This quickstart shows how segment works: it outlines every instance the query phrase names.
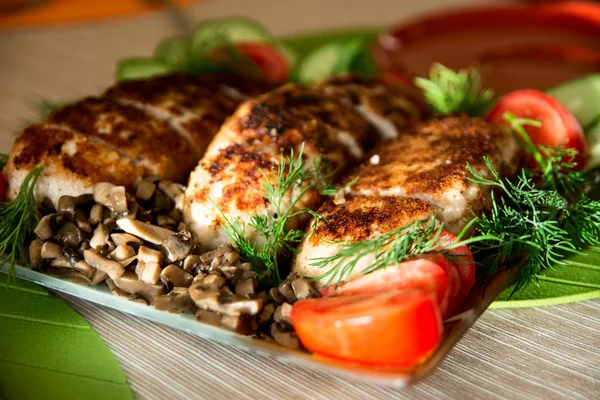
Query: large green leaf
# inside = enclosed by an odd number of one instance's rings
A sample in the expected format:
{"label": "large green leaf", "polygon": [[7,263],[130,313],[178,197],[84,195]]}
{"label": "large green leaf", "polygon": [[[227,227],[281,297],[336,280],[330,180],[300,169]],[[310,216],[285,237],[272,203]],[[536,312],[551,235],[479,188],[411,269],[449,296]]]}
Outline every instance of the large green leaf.
{"label": "large green leaf", "polygon": [[524,290],[516,293],[511,297],[512,289],[510,287],[501,294],[496,302],[492,304],[491,308],[506,308],[529,307],[559,304],[600,298],[600,246],[587,248],[584,254],[573,255],[566,259],[566,265],[556,266],[553,270],[549,270],[539,279],[539,285],[532,283]]}
{"label": "large green leaf", "polygon": [[0,343],[0,398],[25,400],[30,399],[60,400],[75,399],[133,399],[123,372],[109,349],[99,336],[79,314],[44,289],[34,284],[18,279],[9,286],[5,286],[6,274],[0,274],[0,330],[2,339]]}

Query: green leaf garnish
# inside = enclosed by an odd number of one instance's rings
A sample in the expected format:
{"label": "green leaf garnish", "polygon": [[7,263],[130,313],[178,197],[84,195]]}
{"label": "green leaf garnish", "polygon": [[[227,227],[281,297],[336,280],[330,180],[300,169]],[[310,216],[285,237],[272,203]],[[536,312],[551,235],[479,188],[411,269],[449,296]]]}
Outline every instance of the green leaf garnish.
{"label": "green leaf garnish", "polygon": [[432,108],[435,113],[442,115],[447,115],[461,113],[465,113],[471,116],[481,116],[486,112],[490,105],[494,94],[491,89],[482,90],[481,85],[481,76],[478,70],[474,68],[464,69],[456,72],[438,63],[436,63],[431,66],[429,79],[419,77],[415,79],[415,85],[422,89],[425,100]]}
{"label": "green leaf garnish", "polygon": [[26,265],[28,261],[25,255],[25,242],[32,234],[37,222],[36,206],[34,195],[34,188],[43,167],[38,164],[28,173],[21,186],[19,193],[15,199],[0,205],[0,254],[3,256],[2,261],[9,264],[9,277],[14,276],[14,266],[17,262],[21,264]]}

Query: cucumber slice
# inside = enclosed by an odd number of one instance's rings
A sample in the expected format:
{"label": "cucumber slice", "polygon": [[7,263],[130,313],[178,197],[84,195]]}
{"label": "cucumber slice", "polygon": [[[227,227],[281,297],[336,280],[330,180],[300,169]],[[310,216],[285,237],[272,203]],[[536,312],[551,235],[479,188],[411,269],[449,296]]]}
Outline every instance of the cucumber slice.
{"label": "cucumber slice", "polygon": [[190,41],[188,37],[173,37],[162,40],[156,47],[154,53],[156,57],[166,62],[166,64],[175,70],[183,70],[188,63],[190,48]]}
{"label": "cucumber slice", "polygon": [[599,122],[587,131],[587,137],[589,149],[589,155],[590,157],[587,165],[587,169],[592,169],[600,166],[600,122]]}
{"label": "cucumber slice", "polygon": [[298,67],[296,74],[296,78],[299,82],[307,84],[313,83],[333,74],[352,71],[352,64],[364,48],[367,41],[363,38],[357,38],[344,42],[333,42],[327,43],[319,47],[305,57]]}
{"label": "cucumber slice", "polygon": [[547,90],[548,94],[555,98],[570,110],[585,130],[587,131],[600,116],[600,74],[591,74],[565,83]]}
{"label": "cucumber slice", "polygon": [[249,19],[241,18],[224,18],[226,19],[209,20],[199,25],[191,36],[191,51],[193,56],[200,57],[210,50],[228,43],[243,41],[254,41],[262,42],[271,40],[271,37],[266,28],[256,22]]}
{"label": "cucumber slice", "polygon": [[163,60],[154,58],[134,58],[130,59],[126,59],[118,61],[117,72],[117,79],[121,80],[140,79],[147,78],[158,75],[163,75],[172,72],[171,68]]}

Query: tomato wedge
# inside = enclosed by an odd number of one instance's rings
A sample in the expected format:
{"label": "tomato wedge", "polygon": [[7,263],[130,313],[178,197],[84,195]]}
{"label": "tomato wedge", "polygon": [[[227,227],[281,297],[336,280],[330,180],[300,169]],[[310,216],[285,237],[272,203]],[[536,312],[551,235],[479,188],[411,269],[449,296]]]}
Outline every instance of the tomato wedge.
{"label": "tomato wedge", "polygon": [[[476,282],[476,267],[473,255],[469,248],[465,243],[448,251],[448,253],[452,259],[450,262],[456,269],[460,278],[461,293],[456,307],[460,306],[469,295]],[[443,231],[440,236],[441,247],[444,248],[450,245],[456,241],[456,237],[448,232],[447,231]]]}
{"label": "tomato wedge", "polygon": [[337,288],[333,285],[324,288],[321,292],[323,296],[334,295],[351,295],[369,293],[381,293],[387,291],[399,289],[418,289],[428,293],[434,293],[436,296],[436,303],[440,309],[442,316],[445,316],[448,308],[449,292],[449,285],[447,271],[432,261],[424,259],[417,259],[401,263],[399,266],[393,266],[373,272],[346,283],[341,284]]}
{"label": "tomato wedge", "polygon": [[442,322],[434,295],[418,290],[394,290],[374,295],[370,293],[344,296],[335,296],[297,301],[292,308],[291,321],[300,340],[305,347],[314,353],[342,360],[366,364],[388,366],[409,366],[421,362],[436,348],[442,336]]}
{"label": "tomato wedge", "polygon": [[534,144],[548,146],[562,146],[575,149],[580,153],[574,161],[578,163],[576,169],[581,169],[585,167],[588,156],[587,146],[582,128],[575,118],[562,104],[552,97],[544,93],[531,89],[512,91],[502,97],[486,117],[490,121],[501,124],[507,124],[503,117],[507,111],[518,117],[538,120],[542,122],[542,126],[538,128],[530,126],[525,127],[527,132]]}
{"label": "tomato wedge", "polygon": [[273,46],[265,43],[257,42],[240,42],[235,44],[240,51],[258,67],[264,78],[275,83],[282,83],[287,81],[290,68],[290,64],[283,54]]}

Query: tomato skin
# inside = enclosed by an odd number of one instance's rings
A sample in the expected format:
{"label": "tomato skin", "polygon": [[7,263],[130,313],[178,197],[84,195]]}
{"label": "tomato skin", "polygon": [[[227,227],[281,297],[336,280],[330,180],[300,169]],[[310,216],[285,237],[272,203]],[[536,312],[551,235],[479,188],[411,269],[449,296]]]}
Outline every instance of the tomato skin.
{"label": "tomato skin", "polygon": [[588,150],[583,130],[573,115],[559,102],[551,96],[533,89],[526,89],[511,92],[502,97],[485,118],[489,121],[500,124],[507,124],[504,118],[505,113],[509,112],[520,118],[534,119],[543,122],[541,127],[524,126],[534,144],[548,146],[562,146],[575,149],[580,153],[574,161],[578,163],[575,169],[580,170],[585,167],[588,156]]}
{"label": "tomato skin", "polygon": [[323,296],[351,295],[367,293],[380,293],[391,290],[410,289],[416,289],[421,290],[427,293],[434,293],[436,297],[436,303],[440,309],[442,316],[445,316],[448,309],[449,293],[449,285],[447,271],[432,261],[424,259],[416,259],[401,263],[399,266],[391,266],[365,275],[346,283],[341,284],[336,287],[331,285],[321,290]]}
{"label": "tomato skin", "polygon": [[257,42],[240,42],[235,44],[239,50],[259,68],[264,78],[275,83],[282,83],[287,81],[290,68],[289,62],[287,60],[275,47],[265,43]]}
{"label": "tomato skin", "polygon": [[7,184],[6,180],[3,174],[1,172],[0,175],[0,203],[3,202],[5,202],[6,198]]}
{"label": "tomato skin", "polygon": [[[461,294],[458,306],[468,297],[476,282],[476,268],[474,258],[472,253],[467,245],[463,244],[448,251],[448,254],[457,258],[449,262],[455,266],[459,275],[461,284]],[[456,241],[456,237],[448,232],[447,231],[443,231],[440,236],[441,247],[444,248],[450,245]]]}
{"label": "tomato skin", "polygon": [[442,323],[434,295],[417,290],[394,290],[374,295],[369,293],[343,296],[334,296],[315,299],[300,300],[294,304],[291,314],[291,321],[298,336],[304,346],[312,352],[341,360],[373,365],[390,366],[409,366],[422,362],[437,346],[442,336]]}

